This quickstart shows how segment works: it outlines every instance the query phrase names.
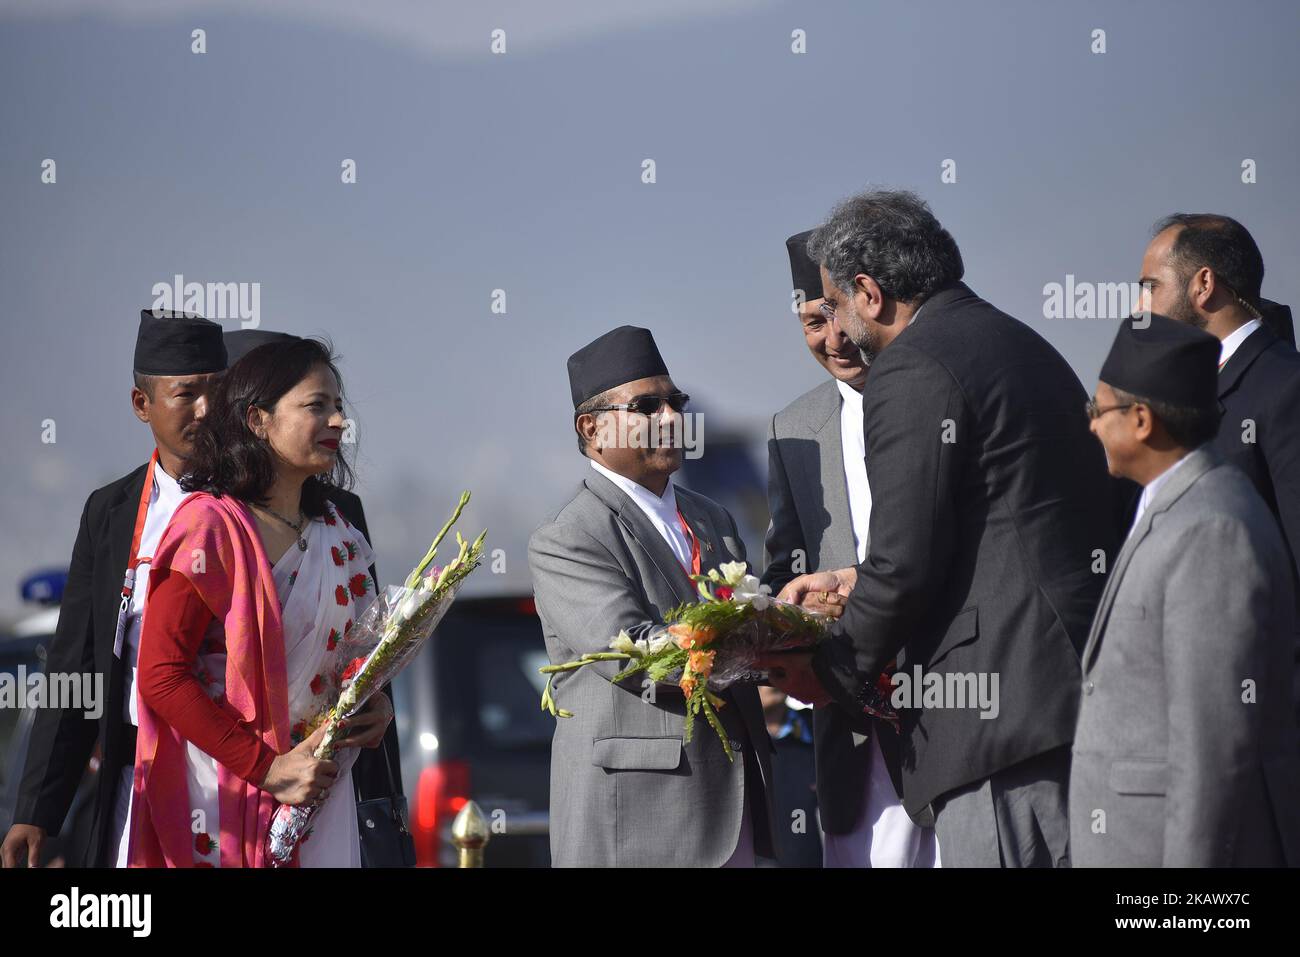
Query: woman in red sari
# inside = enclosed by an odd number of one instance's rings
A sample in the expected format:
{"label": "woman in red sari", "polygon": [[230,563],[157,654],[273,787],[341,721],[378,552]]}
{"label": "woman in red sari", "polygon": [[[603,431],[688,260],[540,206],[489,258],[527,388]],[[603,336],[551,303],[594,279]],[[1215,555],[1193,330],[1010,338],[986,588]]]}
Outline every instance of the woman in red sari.
{"label": "woman in red sari", "polygon": [[313,830],[298,851],[300,866],[359,866],[359,842],[350,770],[359,746],[378,747],[393,711],[383,694],[350,721],[338,760],[317,760],[312,753],[321,736],[320,721],[337,696],[342,662],[339,641],[375,597],[370,546],[327,499],[331,487],[346,487],[352,476],[340,450],[344,419],[340,380],[328,348],[313,339],[268,343],[251,351],[225,374],[195,435],[195,451],[181,487],[192,493],[178,507],[153,557],[139,656],[139,730],[131,814],[129,859],[132,866],[266,866],[266,834],[276,805],[320,804]]}

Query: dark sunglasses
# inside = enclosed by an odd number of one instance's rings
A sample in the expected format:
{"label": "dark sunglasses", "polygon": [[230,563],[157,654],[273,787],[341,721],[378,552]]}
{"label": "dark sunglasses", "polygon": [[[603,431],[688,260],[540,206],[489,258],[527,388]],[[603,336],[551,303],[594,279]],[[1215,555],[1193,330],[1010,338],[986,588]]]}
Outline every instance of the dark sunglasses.
{"label": "dark sunglasses", "polygon": [[627,403],[594,408],[585,411],[589,412],[614,411],[630,411],[645,416],[649,416],[659,411],[665,401],[673,411],[680,413],[684,411],[691,397],[687,394],[679,391],[664,395],[656,395],[650,394],[637,396]]}

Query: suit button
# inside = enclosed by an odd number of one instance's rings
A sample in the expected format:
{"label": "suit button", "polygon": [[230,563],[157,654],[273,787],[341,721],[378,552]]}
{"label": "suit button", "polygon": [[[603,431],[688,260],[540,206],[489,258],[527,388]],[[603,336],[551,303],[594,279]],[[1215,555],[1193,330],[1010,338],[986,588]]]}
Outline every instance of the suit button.
{"label": "suit button", "polygon": [[1094,683],[1091,681],[1087,681],[1084,686],[1084,690],[1085,694],[1091,694],[1094,689]]}
{"label": "suit button", "polygon": [[733,739],[729,741],[729,746],[733,752],[738,752],[742,749],[742,744],[739,740]]}

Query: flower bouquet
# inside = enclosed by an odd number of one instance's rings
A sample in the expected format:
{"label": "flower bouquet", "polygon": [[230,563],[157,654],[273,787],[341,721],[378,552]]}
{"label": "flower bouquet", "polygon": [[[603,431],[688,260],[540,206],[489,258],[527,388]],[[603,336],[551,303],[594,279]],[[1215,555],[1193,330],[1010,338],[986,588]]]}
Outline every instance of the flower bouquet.
{"label": "flower bouquet", "polygon": [[[553,676],[602,661],[623,660],[631,663],[611,679],[617,683],[642,672],[653,681],[675,681],[686,697],[684,737],[690,742],[696,715],[702,715],[718,736],[729,759],[735,758],[716,711],[726,703],[715,693],[737,683],[763,681],[767,676],[756,664],[765,654],[812,649],[829,635],[830,617],[773,598],[743,562],[725,563],[703,575],[693,575],[701,600],[679,606],[665,614],[665,624],[652,627],[645,637],[634,640],[624,629],[610,641],[611,651],[584,655],[576,660],[540,668],[548,678],[542,696],[541,708],[560,718],[572,717],[572,712],[559,708],[552,691]],[[874,703],[877,715],[891,720],[894,716],[885,699]]]}
{"label": "flower bouquet", "polygon": [[[335,755],[340,721],[357,713],[368,700],[413,660],[453,602],[461,583],[480,564],[486,530],[470,544],[457,532],[458,554],[444,567],[433,566],[439,544],[461,514],[471,495],[464,491],[452,516],[440,531],[422,560],[412,571],[402,586],[389,586],[360,617],[354,627],[341,639],[342,651],[339,660],[346,663],[335,678],[341,691],[335,704],[304,732],[309,736],[322,721],[327,729],[314,753],[317,758],[328,759]],[[318,805],[290,806],[279,805],[272,820],[267,840],[268,854],[274,867],[288,866],[293,860],[298,846],[308,835]]]}

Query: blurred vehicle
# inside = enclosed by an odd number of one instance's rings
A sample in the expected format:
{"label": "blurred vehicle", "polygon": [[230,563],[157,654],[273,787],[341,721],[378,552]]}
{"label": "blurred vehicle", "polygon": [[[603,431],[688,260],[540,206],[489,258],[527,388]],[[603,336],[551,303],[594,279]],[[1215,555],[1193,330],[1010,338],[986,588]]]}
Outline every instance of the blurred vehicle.
{"label": "blurred vehicle", "polygon": [[[0,672],[16,682],[21,674],[31,675],[44,672],[49,645],[54,636],[66,573],[60,569],[29,575],[19,587],[24,600],[43,606],[0,635]],[[17,799],[17,791],[25,763],[29,738],[36,712],[29,708],[7,708],[0,708],[0,835],[8,831]],[[89,835],[99,763],[97,750],[89,762],[59,835],[48,836],[42,851],[42,864],[78,864],[82,862]]]}
{"label": "blurred vehicle", "polygon": [[393,683],[402,760],[402,776],[419,866],[456,866],[456,853],[450,842],[450,824],[459,810],[472,798],[480,806],[492,830],[484,861],[487,867],[549,867],[549,763],[555,719],[539,708],[544,679],[537,670],[548,661],[531,594],[506,597],[459,597],[417,658]]}

